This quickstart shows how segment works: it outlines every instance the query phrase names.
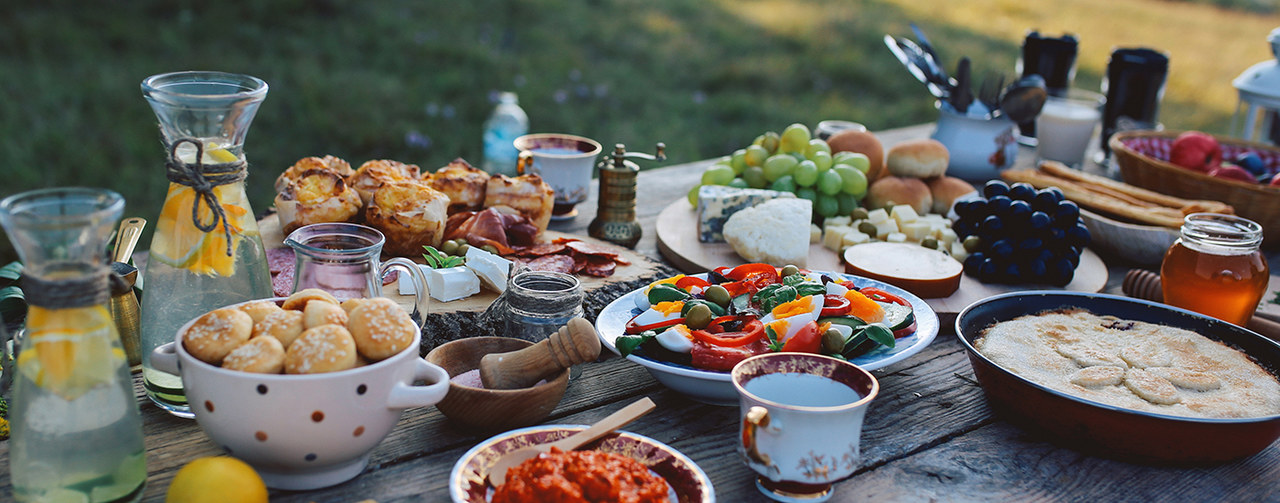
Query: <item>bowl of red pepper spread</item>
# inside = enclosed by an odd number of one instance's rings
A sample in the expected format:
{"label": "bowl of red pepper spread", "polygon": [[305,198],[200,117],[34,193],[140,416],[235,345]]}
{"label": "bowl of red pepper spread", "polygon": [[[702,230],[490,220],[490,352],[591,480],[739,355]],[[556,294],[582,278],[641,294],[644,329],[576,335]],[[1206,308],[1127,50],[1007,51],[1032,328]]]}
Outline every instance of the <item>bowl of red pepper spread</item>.
{"label": "bowl of red pepper spread", "polygon": [[551,424],[512,430],[487,439],[465,453],[456,463],[450,475],[450,497],[456,503],[471,503],[525,501],[554,502],[605,501],[694,503],[715,503],[713,485],[705,473],[688,457],[665,444],[644,436],[624,431],[615,432],[571,452],[539,456],[511,469],[502,488],[494,488],[488,481],[488,471],[504,454],[530,446],[557,441],[586,428],[582,425],[557,425]]}

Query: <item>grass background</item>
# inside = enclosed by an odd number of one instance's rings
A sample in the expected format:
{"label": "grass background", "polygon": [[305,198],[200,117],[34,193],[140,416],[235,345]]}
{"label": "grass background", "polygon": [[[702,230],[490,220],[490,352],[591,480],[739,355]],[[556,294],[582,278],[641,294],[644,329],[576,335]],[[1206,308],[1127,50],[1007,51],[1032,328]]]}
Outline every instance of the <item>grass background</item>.
{"label": "grass background", "polygon": [[246,73],[265,79],[272,87],[247,138],[250,198],[258,212],[271,205],[273,177],[301,156],[334,154],[357,165],[372,158],[393,158],[433,169],[458,156],[479,163],[481,129],[499,90],[516,90],[536,132],[569,132],[646,151],[665,140],[671,164],[730,153],[764,131],[827,119],[856,119],[876,131],[934,120],[936,112],[923,86],[914,81],[882,44],[883,34],[910,35],[908,21],[916,21],[930,36],[950,69],[963,54],[973,59],[976,76],[994,70],[1012,76],[1022,36],[1032,27],[1048,34],[1075,32],[1081,41],[1077,86],[1097,90],[1111,48],[1146,46],[1168,51],[1173,63],[1159,119],[1168,127],[1228,134],[1237,96],[1229,81],[1250,65],[1271,57],[1264,37],[1280,23],[1276,0],[1070,0],[582,0],[433,2],[418,0],[222,2],[119,0],[89,2],[8,0],[0,10],[0,196],[34,188],[68,185],[107,187],[126,195],[126,215],[155,219],[165,192],[164,157],[153,115],[140,94],[139,81],[151,74],[195,68]]}

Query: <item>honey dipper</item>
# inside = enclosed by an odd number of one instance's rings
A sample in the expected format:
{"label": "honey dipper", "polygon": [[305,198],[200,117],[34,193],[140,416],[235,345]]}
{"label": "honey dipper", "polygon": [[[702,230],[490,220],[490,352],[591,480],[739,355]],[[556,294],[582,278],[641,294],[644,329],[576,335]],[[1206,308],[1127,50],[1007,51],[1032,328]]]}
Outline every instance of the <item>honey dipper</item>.
{"label": "honey dipper", "polygon": [[592,324],[584,318],[574,318],[546,339],[526,348],[513,352],[489,354],[481,358],[479,367],[482,384],[487,389],[515,389],[529,387],[546,377],[578,363],[595,360],[601,352],[600,341]]}
{"label": "honey dipper", "polygon": [[[1162,283],[1159,274],[1151,271],[1139,269],[1132,269],[1126,275],[1122,287],[1122,292],[1131,297],[1159,302],[1163,302]],[[1280,323],[1254,315],[1245,326],[1245,327],[1273,340],[1280,341]]]}

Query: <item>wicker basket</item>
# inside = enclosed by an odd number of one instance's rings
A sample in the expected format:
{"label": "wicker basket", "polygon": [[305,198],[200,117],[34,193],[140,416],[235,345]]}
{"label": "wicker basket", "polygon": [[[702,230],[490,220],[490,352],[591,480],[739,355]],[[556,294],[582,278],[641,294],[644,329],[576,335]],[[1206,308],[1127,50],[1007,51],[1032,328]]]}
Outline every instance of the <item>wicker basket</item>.
{"label": "wicker basket", "polygon": [[[1253,220],[1262,226],[1267,248],[1280,248],[1280,187],[1276,187],[1214,177],[1177,166],[1167,161],[1173,141],[1180,131],[1130,131],[1115,134],[1108,143],[1119,165],[1123,180],[1129,184],[1181,198],[1216,200],[1232,205],[1238,215]],[[1237,139],[1214,136],[1222,146],[1225,159],[1232,159],[1245,152],[1253,152],[1259,155],[1271,173],[1280,169],[1280,150],[1272,146]]]}

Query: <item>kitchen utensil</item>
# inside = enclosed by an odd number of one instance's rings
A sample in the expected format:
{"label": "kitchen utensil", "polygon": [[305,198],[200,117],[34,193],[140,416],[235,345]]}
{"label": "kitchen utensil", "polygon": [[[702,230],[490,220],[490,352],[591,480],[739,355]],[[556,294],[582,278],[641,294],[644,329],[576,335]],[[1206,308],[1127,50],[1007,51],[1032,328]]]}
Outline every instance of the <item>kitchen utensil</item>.
{"label": "kitchen utensil", "polygon": [[1046,90],[1044,78],[1038,75],[1031,75],[1017,79],[1006,89],[1000,100],[1001,108],[1010,119],[1017,123],[1023,123],[1034,119],[1040,112],[1048,96]]}
{"label": "kitchen utensil", "polygon": [[962,57],[958,63],[956,75],[956,84],[950,96],[950,102],[957,112],[965,115],[968,111],[969,107],[973,102],[973,97],[970,80],[970,60],[966,57]]}
{"label": "kitchen utensil", "polygon": [[932,62],[932,68],[936,70],[935,74],[941,77],[945,82],[948,78],[941,63],[941,59],[937,54],[935,49],[923,31],[913,21],[909,25],[919,41],[919,46],[928,56],[930,62]]}
{"label": "kitchen utensil", "polygon": [[541,422],[554,411],[564,395],[569,381],[569,370],[562,370],[546,377],[544,382],[520,389],[485,389],[478,378],[480,361],[486,355],[493,353],[506,353],[534,346],[531,341],[509,337],[489,336],[471,336],[449,342],[435,348],[426,356],[426,360],[445,369],[451,378],[448,394],[435,407],[460,429],[476,432],[494,432],[529,426]]}
{"label": "kitchen utensil", "polygon": [[120,286],[118,292],[114,290],[108,308],[117,327],[128,363],[131,367],[140,365],[142,356],[140,348],[140,313],[138,301],[133,289],[138,273],[138,269],[128,263],[146,223],[145,219],[133,217],[125,219],[119,224],[112,259],[112,268],[124,281]]}
{"label": "kitchen utensil", "polygon": [[490,483],[495,487],[502,485],[509,469],[540,454],[550,452],[553,447],[565,452],[571,451],[616,430],[653,410],[656,406],[651,399],[645,397],[613,413],[582,431],[554,442],[535,445],[505,454],[490,470],[488,476]]}
{"label": "kitchen utensil", "polygon": [[1004,75],[992,72],[987,72],[982,81],[978,94],[978,100],[986,106],[993,116],[999,113],[1000,103],[1000,99],[1004,85]]}
{"label": "kitchen utensil", "polygon": [[[1122,292],[1131,297],[1163,303],[1162,282],[1159,274],[1153,271],[1142,269],[1131,269],[1125,276],[1122,286]],[[1280,323],[1254,315],[1245,326],[1246,327],[1273,340],[1280,341]]]}
{"label": "kitchen utensil", "polygon": [[926,85],[932,95],[940,99],[946,99],[950,91],[950,84],[940,68],[931,68],[930,64],[925,58],[923,50],[908,40],[894,37],[886,34],[884,40],[887,47],[916,79]]}
{"label": "kitchen utensil", "polygon": [[526,388],[551,375],[576,364],[595,360],[599,355],[601,348],[599,338],[591,322],[583,318],[575,318],[545,339],[527,348],[512,352],[488,354],[481,358],[479,367],[481,380],[486,389],[513,389]]}

